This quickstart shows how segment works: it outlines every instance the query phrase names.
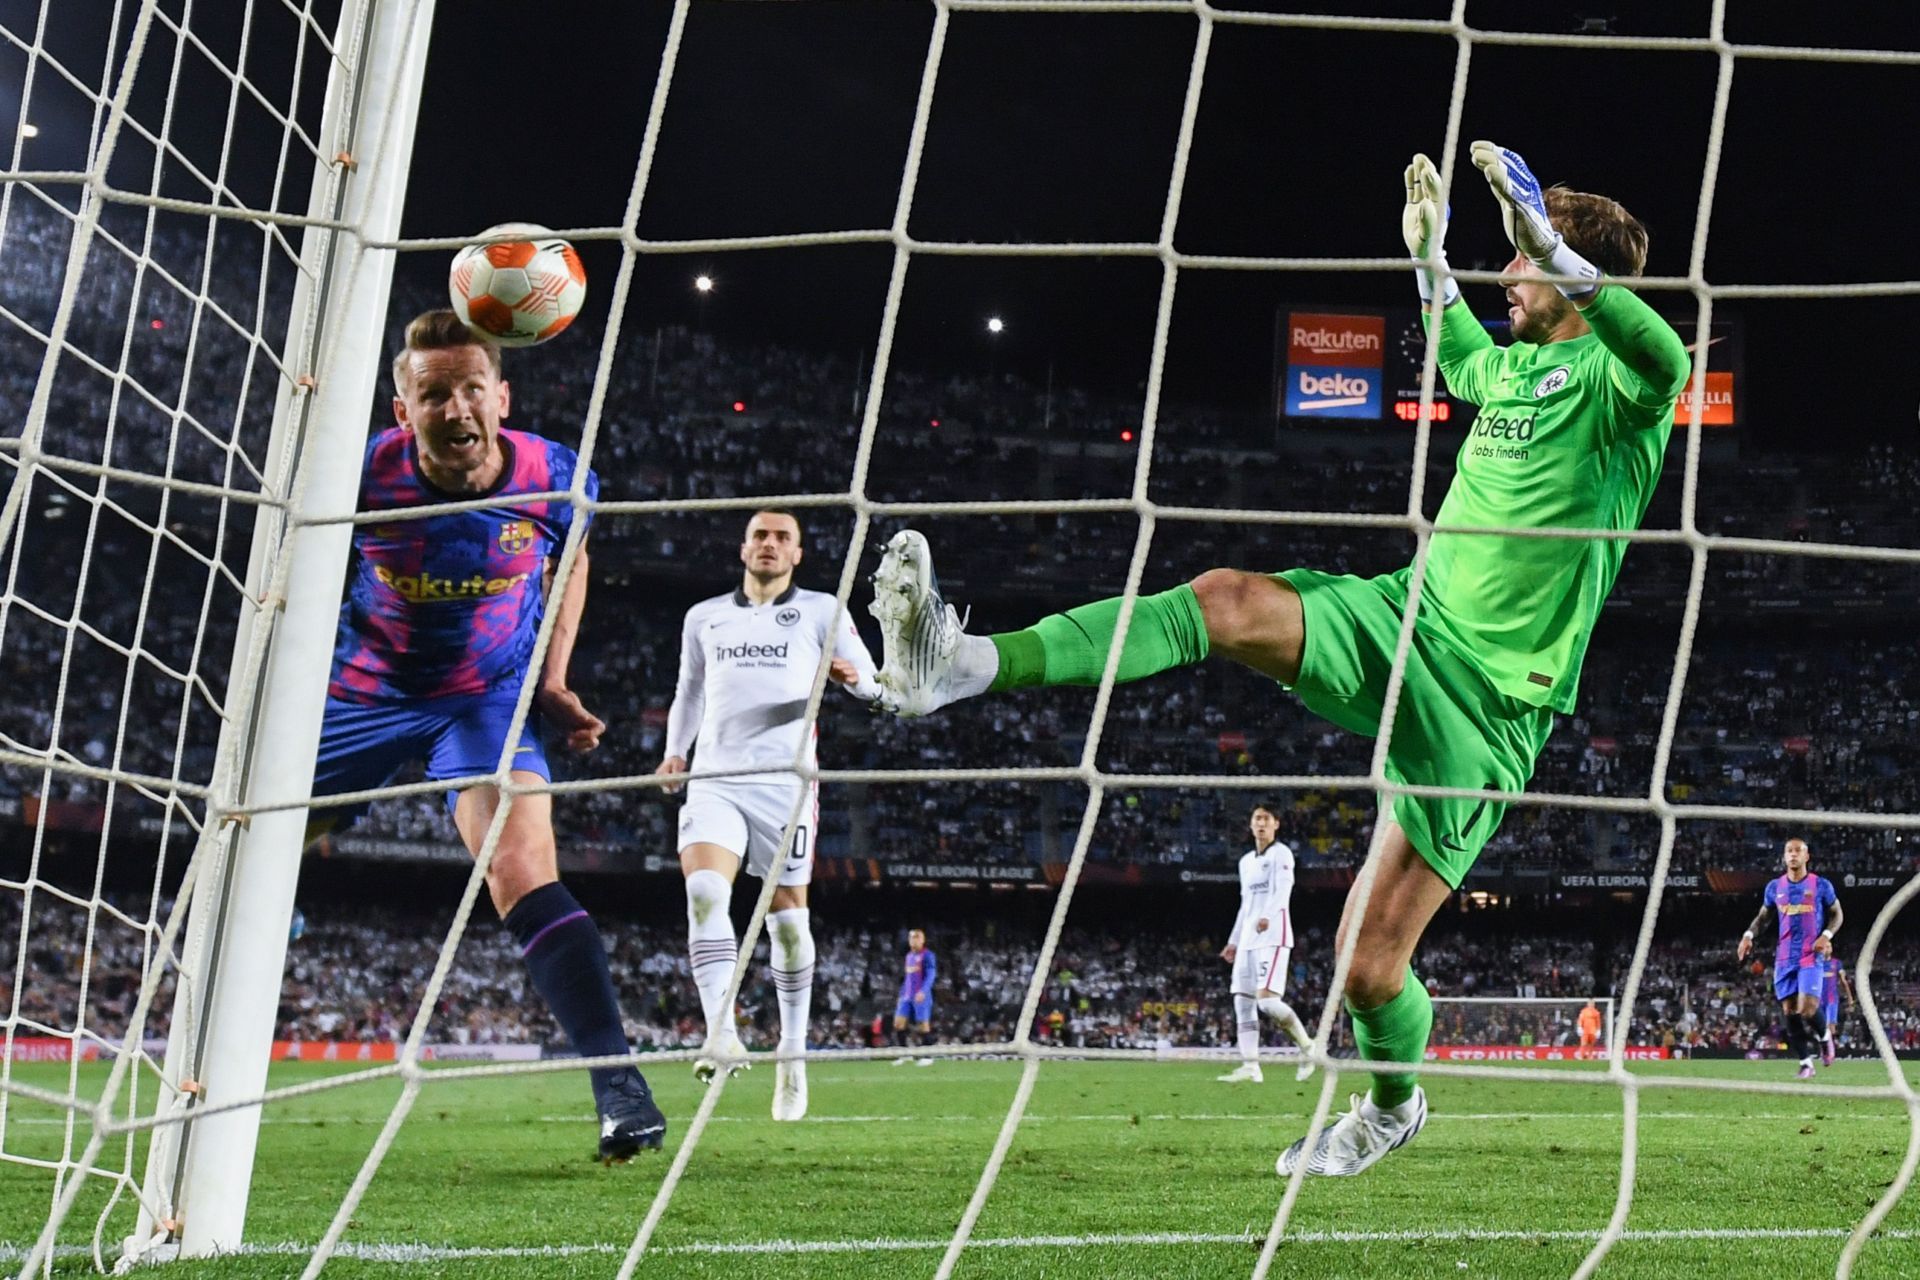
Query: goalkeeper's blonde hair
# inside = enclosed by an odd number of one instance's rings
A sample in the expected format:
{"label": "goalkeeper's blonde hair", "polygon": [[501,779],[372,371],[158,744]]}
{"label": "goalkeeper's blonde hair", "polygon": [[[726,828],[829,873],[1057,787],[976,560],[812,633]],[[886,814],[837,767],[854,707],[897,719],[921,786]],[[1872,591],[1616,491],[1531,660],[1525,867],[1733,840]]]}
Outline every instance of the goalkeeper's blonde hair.
{"label": "goalkeeper's blonde hair", "polygon": [[1572,248],[1609,276],[1639,276],[1645,267],[1650,239],[1645,226],[1614,199],[1555,185],[1543,194],[1550,222]]}

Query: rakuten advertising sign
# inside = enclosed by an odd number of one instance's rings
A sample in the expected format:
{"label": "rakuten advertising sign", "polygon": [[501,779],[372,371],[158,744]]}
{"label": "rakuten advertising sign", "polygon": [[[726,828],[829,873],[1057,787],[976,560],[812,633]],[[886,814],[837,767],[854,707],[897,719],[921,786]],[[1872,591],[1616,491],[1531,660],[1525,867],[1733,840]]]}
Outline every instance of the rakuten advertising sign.
{"label": "rakuten advertising sign", "polygon": [[1385,316],[1293,312],[1287,317],[1288,347],[1285,411],[1289,417],[1316,418],[1379,419],[1381,415],[1385,337]]}

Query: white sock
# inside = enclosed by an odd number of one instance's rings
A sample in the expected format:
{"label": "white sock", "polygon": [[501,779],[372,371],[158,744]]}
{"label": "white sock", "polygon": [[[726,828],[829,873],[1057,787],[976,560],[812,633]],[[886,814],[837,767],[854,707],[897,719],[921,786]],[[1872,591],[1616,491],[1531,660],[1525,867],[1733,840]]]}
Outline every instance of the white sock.
{"label": "white sock", "polygon": [[988,637],[962,634],[954,656],[949,689],[953,700],[980,695],[987,692],[999,671],[999,650]]}
{"label": "white sock", "polygon": [[1410,1097],[1396,1106],[1383,1108],[1376,1105],[1370,1092],[1362,1097],[1362,1109],[1377,1116],[1391,1117],[1399,1123],[1408,1123],[1413,1119],[1416,1112],[1417,1095]]}
{"label": "white sock", "polygon": [[1258,1010],[1276,1022],[1289,1037],[1303,1049],[1311,1045],[1312,1037],[1292,1007],[1279,996],[1269,996],[1258,999]]}
{"label": "white sock", "polygon": [[781,1051],[804,1050],[807,1038],[816,951],[810,928],[810,911],[806,908],[791,908],[769,914],[767,921],[770,943],[772,976],[778,994],[781,1028]]}
{"label": "white sock", "polygon": [[721,1008],[739,949],[729,914],[731,887],[724,876],[710,869],[699,869],[686,877],[691,972],[700,996],[708,1041],[734,1029],[730,1012]]}
{"label": "white sock", "polygon": [[1257,1002],[1251,997],[1235,994],[1233,998],[1236,1018],[1237,1044],[1241,1058],[1248,1063],[1257,1063],[1259,1032]]}

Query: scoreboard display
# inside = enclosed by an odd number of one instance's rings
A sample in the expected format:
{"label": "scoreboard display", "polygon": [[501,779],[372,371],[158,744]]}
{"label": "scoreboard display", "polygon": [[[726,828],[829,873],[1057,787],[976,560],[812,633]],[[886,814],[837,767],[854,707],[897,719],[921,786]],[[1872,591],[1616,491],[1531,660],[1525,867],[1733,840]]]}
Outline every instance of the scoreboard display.
{"label": "scoreboard display", "polygon": [[[1277,330],[1276,372],[1280,374],[1275,396],[1276,416],[1297,423],[1329,418],[1346,424],[1377,423],[1415,424],[1420,415],[1420,378],[1427,340],[1420,311],[1414,308],[1366,311],[1281,309]],[[1742,370],[1741,334],[1738,320],[1724,319],[1712,322],[1702,420],[1709,427],[1736,426],[1740,417],[1737,388]],[[1459,428],[1472,424],[1477,407],[1449,396],[1443,375],[1436,369],[1434,399],[1428,411],[1432,421]],[[1497,345],[1512,341],[1505,314],[1482,322]],[[1692,317],[1677,321],[1676,328],[1691,347],[1697,331]],[[1677,425],[1688,421],[1688,401],[1684,394],[1674,415]]]}

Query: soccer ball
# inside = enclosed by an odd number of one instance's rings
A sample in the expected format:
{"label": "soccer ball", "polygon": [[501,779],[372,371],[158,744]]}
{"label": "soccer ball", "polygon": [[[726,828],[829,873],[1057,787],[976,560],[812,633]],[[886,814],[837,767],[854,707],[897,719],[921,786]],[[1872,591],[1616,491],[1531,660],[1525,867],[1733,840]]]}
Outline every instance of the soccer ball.
{"label": "soccer ball", "polygon": [[519,241],[468,245],[454,257],[448,281],[452,307],[467,326],[504,346],[521,347],[542,343],[564,330],[578,314],[584,301],[586,277],[581,260],[572,245],[536,224],[508,223],[489,228],[482,236],[521,233],[530,238]]}

